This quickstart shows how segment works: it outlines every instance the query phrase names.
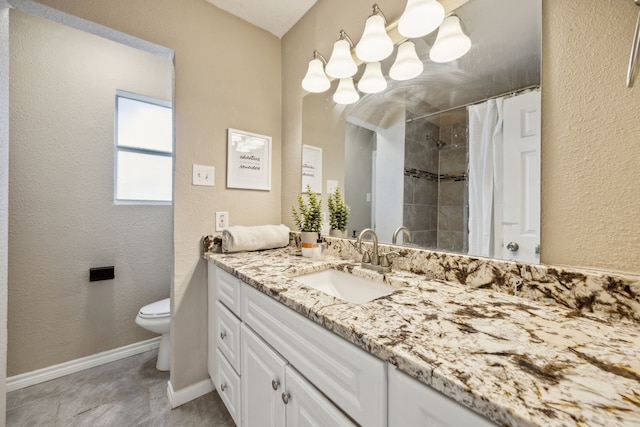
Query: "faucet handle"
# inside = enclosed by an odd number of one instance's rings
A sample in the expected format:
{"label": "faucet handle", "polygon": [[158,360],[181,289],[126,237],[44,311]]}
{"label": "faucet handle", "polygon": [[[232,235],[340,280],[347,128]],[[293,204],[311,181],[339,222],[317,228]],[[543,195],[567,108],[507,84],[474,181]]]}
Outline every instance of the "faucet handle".
{"label": "faucet handle", "polygon": [[371,263],[371,257],[369,251],[365,250],[363,250],[362,264],[363,263]]}
{"label": "faucet handle", "polygon": [[390,251],[392,252],[385,253],[380,255],[381,259],[379,264],[383,267],[389,267],[393,264],[392,263],[388,258],[389,256],[394,255],[399,256],[400,254],[399,253],[395,251]]}

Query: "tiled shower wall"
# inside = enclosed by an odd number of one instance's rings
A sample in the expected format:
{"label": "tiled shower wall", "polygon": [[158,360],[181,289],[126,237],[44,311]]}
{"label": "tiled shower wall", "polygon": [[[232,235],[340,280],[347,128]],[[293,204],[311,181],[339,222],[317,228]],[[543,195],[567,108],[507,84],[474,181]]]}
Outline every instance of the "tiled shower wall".
{"label": "tiled shower wall", "polygon": [[468,248],[468,188],[467,184],[468,134],[466,120],[440,127],[423,119],[407,122],[405,134],[405,166],[403,223],[410,229],[414,243],[429,248],[466,253]]}

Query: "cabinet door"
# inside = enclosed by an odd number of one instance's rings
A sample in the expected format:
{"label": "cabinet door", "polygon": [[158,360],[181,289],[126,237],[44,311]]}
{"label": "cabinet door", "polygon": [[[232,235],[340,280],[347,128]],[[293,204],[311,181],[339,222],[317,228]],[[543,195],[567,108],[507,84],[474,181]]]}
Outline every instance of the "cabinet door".
{"label": "cabinet door", "polygon": [[348,418],[324,396],[290,366],[286,366],[286,387],[282,397],[283,401],[286,402],[286,415],[287,427],[324,427],[328,426],[337,427],[352,427],[356,425]]}
{"label": "cabinet door", "polygon": [[389,376],[388,380],[389,388],[389,405],[388,410],[389,420],[388,427],[467,427],[471,426],[478,427],[487,427],[496,426],[492,422],[462,405],[413,378],[401,372],[392,366],[388,367]]}
{"label": "cabinet door", "polygon": [[242,425],[249,427],[283,427],[285,423],[285,407],[281,398],[285,377],[285,366],[287,362],[283,359],[249,328],[244,323],[241,328],[241,343]]}

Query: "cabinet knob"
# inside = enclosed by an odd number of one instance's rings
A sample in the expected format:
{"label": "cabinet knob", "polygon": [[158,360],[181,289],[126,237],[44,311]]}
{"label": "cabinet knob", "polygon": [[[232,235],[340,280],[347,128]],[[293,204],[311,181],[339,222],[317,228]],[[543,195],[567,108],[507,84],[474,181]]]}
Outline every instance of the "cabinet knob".
{"label": "cabinet knob", "polygon": [[222,331],[220,334],[220,337],[223,341],[227,335],[226,331]]}
{"label": "cabinet knob", "polygon": [[277,379],[273,379],[271,384],[273,389],[273,390],[277,390],[279,387],[280,383]]}
{"label": "cabinet knob", "polygon": [[227,385],[228,384],[224,383],[220,385],[220,389],[223,393],[226,390],[227,386]]}
{"label": "cabinet knob", "polygon": [[284,403],[284,404],[288,404],[291,397],[289,393],[282,393],[282,399]]}

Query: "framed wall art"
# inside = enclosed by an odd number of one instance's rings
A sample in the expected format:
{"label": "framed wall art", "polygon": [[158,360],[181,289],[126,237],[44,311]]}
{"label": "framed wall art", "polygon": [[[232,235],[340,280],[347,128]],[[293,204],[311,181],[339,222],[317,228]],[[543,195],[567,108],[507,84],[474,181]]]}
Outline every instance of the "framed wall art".
{"label": "framed wall art", "polygon": [[322,148],[308,145],[303,145],[302,156],[302,191],[303,193],[307,191],[307,185],[310,185],[312,190],[316,193],[322,193]]}
{"label": "framed wall art", "polygon": [[234,188],[271,191],[271,174],[272,138],[268,136],[228,128],[227,176],[227,188]]}

